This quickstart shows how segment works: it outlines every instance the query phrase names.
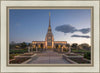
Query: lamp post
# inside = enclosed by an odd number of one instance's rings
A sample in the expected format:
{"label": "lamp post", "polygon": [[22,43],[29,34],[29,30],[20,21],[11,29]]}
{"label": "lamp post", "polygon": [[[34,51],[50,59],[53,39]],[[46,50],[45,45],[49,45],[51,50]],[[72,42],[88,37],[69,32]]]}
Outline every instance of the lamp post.
{"label": "lamp post", "polygon": [[38,45],[36,43],[36,53],[38,51],[37,48]]}
{"label": "lamp post", "polygon": [[30,45],[28,48],[28,52],[30,52]]}
{"label": "lamp post", "polygon": [[33,51],[33,47],[31,45],[31,53]]}

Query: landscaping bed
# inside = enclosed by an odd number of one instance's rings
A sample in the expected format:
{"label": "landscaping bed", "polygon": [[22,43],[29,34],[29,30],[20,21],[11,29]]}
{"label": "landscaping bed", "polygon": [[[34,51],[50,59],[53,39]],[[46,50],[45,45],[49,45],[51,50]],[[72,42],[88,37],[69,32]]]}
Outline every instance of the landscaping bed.
{"label": "landscaping bed", "polygon": [[83,58],[68,58],[80,64],[90,64],[90,61]]}
{"label": "landscaping bed", "polygon": [[34,54],[32,53],[23,53],[25,54],[16,55],[12,55],[14,56],[10,59],[9,63],[12,64],[20,64],[25,61],[31,58]]}
{"label": "landscaping bed", "polygon": [[65,54],[68,56],[80,56],[77,54],[71,53],[69,54]]}
{"label": "landscaping bed", "polygon": [[25,53],[21,55],[19,56],[32,56],[34,54],[32,53]]}
{"label": "landscaping bed", "polygon": [[21,55],[19,54],[10,54],[9,57],[10,60],[15,58],[13,57],[16,56]]}
{"label": "landscaping bed", "polygon": [[20,57],[22,58],[15,59],[10,61],[10,64],[20,64],[25,61],[31,58],[29,57]]}
{"label": "landscaping bed", "polygon": [[63,55],[63,58],[73,64],[77,64],[75,63],[82,64],[90,64],[91,63],[90,60],[83,58],[85,57],[77,54],[71,53],[72,54],[67,54]]}

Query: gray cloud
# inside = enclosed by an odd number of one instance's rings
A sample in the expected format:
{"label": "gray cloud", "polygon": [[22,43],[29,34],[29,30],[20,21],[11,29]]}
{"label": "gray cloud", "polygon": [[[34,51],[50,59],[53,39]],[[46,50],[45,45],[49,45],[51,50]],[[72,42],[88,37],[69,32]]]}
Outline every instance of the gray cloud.
{"label": "gray cloud", "polygon": [[77,30],[83,33],[84,34],[88,33],[89,31],[90,33],[90,28],[85,28],[83,29]]}
{"label": "gray cloud", "polygon": [[90,38],[90,36],[84,35],[86,36],[82,35],[73,35],[70,37],[77,37],[86,38]]}
{"label": "gray cloud", "polygon": [[88,33],[89,31],[90,33],[90,28],[88,28],[78,29],[74,27],[69,24],[64,25],[58,26],[54,29],[57,31],[63,32],[66,33],[71,33],[78,32],[78,31],[84,34]]}
{"label": "gray cloud", "polygon": [[60,25],[62,26],[58,26],[54,29],[57,31],[63,32],[66,33],[72,33],[78,30],[74,27],[70,25]]}

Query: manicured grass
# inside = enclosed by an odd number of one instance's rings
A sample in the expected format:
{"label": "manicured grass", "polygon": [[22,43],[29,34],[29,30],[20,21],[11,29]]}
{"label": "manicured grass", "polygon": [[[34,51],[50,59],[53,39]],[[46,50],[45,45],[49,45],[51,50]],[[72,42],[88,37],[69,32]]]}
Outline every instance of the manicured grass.
{"label": "manicured grass", "polygon": [[77,53],[77,52],[82,53],[89,52],[89,51],[82,49],[73,49],[70,51]]}
{"label": "manicured grass", "polygon": [[21,54],[27,52],[29,51],[26,49],[16,49],[18,50],[14,49],[11,49],[10,52],[10,54]]}

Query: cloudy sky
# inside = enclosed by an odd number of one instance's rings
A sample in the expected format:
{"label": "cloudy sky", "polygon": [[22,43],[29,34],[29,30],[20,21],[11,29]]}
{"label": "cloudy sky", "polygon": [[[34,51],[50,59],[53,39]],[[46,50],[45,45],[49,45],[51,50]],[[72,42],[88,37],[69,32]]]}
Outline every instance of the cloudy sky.
{"label": "cloudy sky", "polygon": [[54,36],[54,40],[57,41],[66,41],[71,44],[74,43],[79,43],[77,44],[86,43],[90,44],[91,43],[90,38],[91,40],[91,36],[90,32],[91,33],[90,29],[91,25],[91,10],[89,9],[32,9],[34,10],[30,9],[19,9],[21,10],[17,9],[11,9],[10,12],[9,17],[10,15],[10,42],[13,41],[17,43],[21,42],[25,42],[40,41],[44,41],[45,39],[45,38],[47,31],[49,23],[49,11],[51,14],[51,22],[52,32]]}

